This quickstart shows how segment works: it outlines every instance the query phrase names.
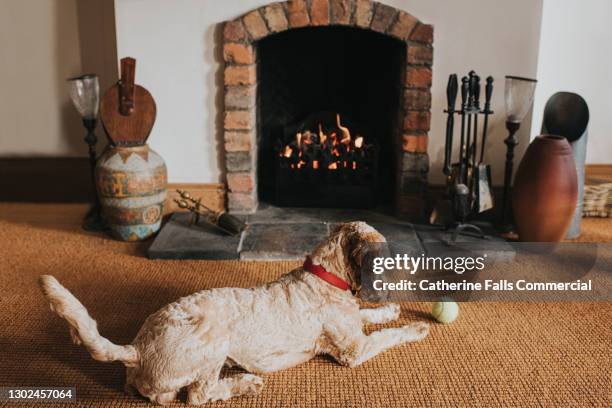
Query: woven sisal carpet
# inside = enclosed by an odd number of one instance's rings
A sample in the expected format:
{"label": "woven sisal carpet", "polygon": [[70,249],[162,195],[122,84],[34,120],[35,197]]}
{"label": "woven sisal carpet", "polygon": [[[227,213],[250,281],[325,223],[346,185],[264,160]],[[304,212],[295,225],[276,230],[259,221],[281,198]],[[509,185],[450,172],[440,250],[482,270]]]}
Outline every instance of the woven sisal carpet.
{"label": "woven sisal carpet", "polygon": [[[213,403],[211,407],[295,407],[522,406],[606,406],[612,399],[612,311],[610,303],[537,304],[519,303],[463,303],[459,320],[450,325],[433,324],[429,337],[423,342],[393,349],[354,369],[344,368],[327,359],[319,358],[295,368],[266,376],[264,390],[257,396],[234,399],[224,403]],[[142,256],[148,243],[130,244],[113,241],[103,236],[84,233],[78,226],[84,209],[81,205],[0,205],[0,386],[56,386],[77,387],[77,407],[140,407],[149,405],[146,401],[123,393],[124,370],[120,363],[107,364],[93,361],[82,348],[72,345],[65,324],[49,311],[36,285],[38,274],[53,274],[82,301],[99,324],[100,333],[117,343],[129,343],[146,316],[168,302],[203,288],[222,286],[252,286],[271,280],[297,264],[293,263],[268,263],[181,261],[149,261]],[[428,303],[407,303],[402,305],[401,324],[414,320],[428,320]],[[596,236],[610,236],[610,224],[588,224],[593,231],[603,225],[605,231]]]}

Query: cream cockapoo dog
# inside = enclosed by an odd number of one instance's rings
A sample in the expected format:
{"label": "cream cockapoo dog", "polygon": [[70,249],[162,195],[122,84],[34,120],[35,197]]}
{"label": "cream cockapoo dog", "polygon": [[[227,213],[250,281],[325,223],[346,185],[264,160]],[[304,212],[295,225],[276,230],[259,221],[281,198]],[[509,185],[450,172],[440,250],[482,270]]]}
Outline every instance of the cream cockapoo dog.
{"label": "cream cockapoo dog", "polygon": [[[398,328],[388,328],[366,335],[363,331],[363,323],[383,323],[398,319],[400,312],[399,304],[392,304],[372,309],[360,309],[358,302],[349,289],[360,290],[360,270],[372,248],[368,243],[385,242],[384,237],[364,222],[353,222],[339,225],[323,243],[314,250],[304,265],[282,276],[278,280],[256,288],[227,288],[203,290],[170,304],[148,317],[133,342],[128,345],[116,345],[100,335],[95,322],[81,303],[51,275],[40,276],[40,285],[53,310],[68,322],[73,340],[86,348],[94,359],[101,361],[121,361],[127,368],[127,388],[135,388],[142,395],[159,404],[171,403],[182,387],[187,387],[189,404],[199,404],[257,392],[263,387],[263,380],[259,375],[284,369],[307,361],[317,355],[327,354],[343,365],[354,367],[393,346],[423,339],[428,333],[427,323],[416,323]],[[220,379],[220,372],[224,365],[240,366],[249,373]]]}

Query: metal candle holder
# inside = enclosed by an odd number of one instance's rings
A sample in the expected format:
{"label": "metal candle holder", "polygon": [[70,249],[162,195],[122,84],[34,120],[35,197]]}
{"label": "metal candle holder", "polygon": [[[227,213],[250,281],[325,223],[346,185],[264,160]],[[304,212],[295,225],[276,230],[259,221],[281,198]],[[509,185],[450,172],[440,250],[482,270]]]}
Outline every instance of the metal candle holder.
{"label": "metal candle holder", "polygon": [[81,116],[83,125],[86,129],[87,133],[84,139],[88,146],[88,152],[90,168],[90,174],[94,199],[93,206],[87,214],[82,227],[87,230],[97,231],[104,229],[104,226],[101,214],[101,209],[99,197],[97,193],[95,179],[95,171],[97,156],[96,150],[97,138],[95,131],[98,122],[99,100],[99,84],[97,75],[91,74],[88,74],[73,78],[68,79],[70,97],[75,107]]}
{"label": "metal candle holder", "polygon": [[509,132],[509,136],[503,141],[507,149],[506,153],[503,194],[501,217],[501,224],[500,226],[503,231],[508,232],[513,229],[511,221],[511,197],[510,192],[512,180],[514,153],[514,148],[518,145],[518,141],[516,137],[516,133],[520,127],[520,123],[507,121],[506,123],[506,127]]}
{"label": "metal candle holder", "polygon": [[508,232],[513,231],[511,207],[511,191],[514,155],[514,150],[518,143],[516,135],[522,121],[524,119],[532,105],[537,80],[528,78],[513,76],[505,76],[505,100],[507,120],[506,121],[506,127],[509,131],[509,135],[504,141],[507,147],[505,167],[503,197],[500,227],[503,232]]}

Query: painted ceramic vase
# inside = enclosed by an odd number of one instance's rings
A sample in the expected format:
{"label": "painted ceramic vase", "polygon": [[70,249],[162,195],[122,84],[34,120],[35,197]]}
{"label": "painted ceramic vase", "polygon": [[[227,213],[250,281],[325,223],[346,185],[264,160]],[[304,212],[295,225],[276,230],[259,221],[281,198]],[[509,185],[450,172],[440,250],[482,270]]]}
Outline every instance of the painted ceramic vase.
{"label": "painted ceramic vase", "polygon": [[535,138],[528,148],[517,170],[512,193],[512,199],[515,221],[520,240],[526,242],[558,242],[563,239],[570,225],[576,207],[578,191],[577,174],[571,146],[564,137],[551,135],[542,135]]}
{"label": "painted ceramic vase", "polygon": [[119,239],[127,241],[136,241],[145,239],[156,233],[161,225],[164,204],[166,197],[167,171],[163,159],[146,145],[126,147],[109,146],[98,160],[96,168],[96,184],[102,207],[102,215],[112,235]]}

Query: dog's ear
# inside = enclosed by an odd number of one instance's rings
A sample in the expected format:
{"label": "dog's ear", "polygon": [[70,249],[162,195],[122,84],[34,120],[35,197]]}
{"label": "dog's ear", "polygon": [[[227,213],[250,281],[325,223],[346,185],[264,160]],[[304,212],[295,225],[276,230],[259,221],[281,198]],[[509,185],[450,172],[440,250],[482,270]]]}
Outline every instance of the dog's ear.
{"label": "dog's ear", "polygon": [[365,281],[372,280],[374,258],[383,254],[387,247],[385,238],[375,229],[364,222],[350,222],[337,225],[332,231],[327,239],[312,252],[318,262],[322,262],[329,270],[333,270],[349,283],[353,291],[359,292],[364,284],[371,285]]}
{"label": "dog's ear", "polygon": [[[361,222],[359,223],[351,223],[351,230],[347,237],[348,258],[350,267],[349,279],[354,290],[360,292],[363,286],[370,287],[373,276],[373,267],[374,259],[378,257],[384,257],[389,252],[385,238],[377,230],[365,223]],[[361,297],[364,297],[362,292]]]}

